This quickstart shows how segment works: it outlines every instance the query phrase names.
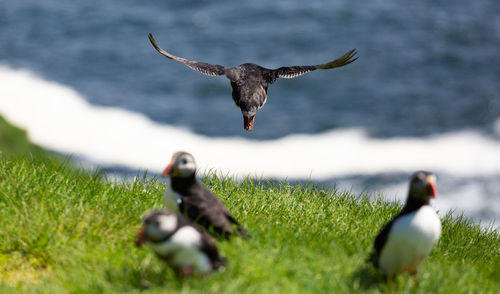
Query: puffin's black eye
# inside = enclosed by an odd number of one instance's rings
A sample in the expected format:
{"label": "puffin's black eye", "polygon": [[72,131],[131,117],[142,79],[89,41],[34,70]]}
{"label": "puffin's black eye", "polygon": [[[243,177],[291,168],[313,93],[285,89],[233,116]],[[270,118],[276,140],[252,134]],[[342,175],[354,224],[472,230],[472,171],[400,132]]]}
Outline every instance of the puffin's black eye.
{"label": "puffin's black eye", "polygon": [[187,160],[186,159],[182,159],[181,162],[182,164],[186,164],[187,162]]}

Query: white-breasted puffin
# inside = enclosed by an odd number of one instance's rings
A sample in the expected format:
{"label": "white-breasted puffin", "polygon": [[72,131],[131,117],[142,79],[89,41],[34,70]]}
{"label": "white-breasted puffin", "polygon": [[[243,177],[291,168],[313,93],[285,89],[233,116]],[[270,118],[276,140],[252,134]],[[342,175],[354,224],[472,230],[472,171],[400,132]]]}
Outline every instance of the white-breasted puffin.
{"label": "white-breasted puffin", "polygon": [[437,194],[436,179],[435,175],[429,172],[423,171],[418,171],[411,176],[410,180],[408,197],[402,211],[384,226],[376,238],[374,244],[374,250],[371,255],[370,258],[375,267],[381,269],[391,283],[394,276],[400,273],[407,272],[413,276],[415,283],[418,283],[418,266],[430,253],[433,247],[438,240],[441,234],[441,222],[436,212],[430,205],[430,199],[435,198]]}
{"label": "white-breasted puffin", "polygon": [[275,82],[277,78],[294,78],[317,69],[330,69],[344,66],[353,62],[357,59],[356,54],[356,50],[354,49],[337,59],[327,63],[318,65],[292,66],[282,67],[275,69],[268,69],[253,63],[246,63],[235,67],[229,68],[220,65],[216,65],[190,60],[175,56],[167,52],[158,46],[151,33],[147,36],[154,48],[161,54],[170,59],[180,62],[194,70],[210,76],[218,76],[225,75],[230,81],[232,88],[232,97],[237,107],[239,107],[242,113],[244,122],[244,129],[249,131],[253,129],[254,121],[256,112],[266,103],[268,86]]}
{"label": "white-breasted puffin", "polygon": [[[179,212],[185,215],[192,221],[197,223],[209,231],[213,231],[217,236],[221,236],[227,239],[231,235],[235,232],[246,236],[246,231],[234,218],[220,199],[196,180],[196,164],[193,156],[188,152],[180,151],[173,154],[171,161],[162,173],[162,177],[170,177],[170,183],[167,183],[166,191],[164,195],[164,202],[169,206],[177,204]],[[236,229],[232,227],[236,225]]]}
{"label": "white-breasted puffin", "polygon": [[157,210],[149,213],[143,218],[143,223],[136,238],[136,244],[139,248],[145,242],[159,258],[165,261],[181,276],[196,274],[203,275],[226,265],[226,259],[220,256],[213,239],[198,226],[179,214],[166,210]]}

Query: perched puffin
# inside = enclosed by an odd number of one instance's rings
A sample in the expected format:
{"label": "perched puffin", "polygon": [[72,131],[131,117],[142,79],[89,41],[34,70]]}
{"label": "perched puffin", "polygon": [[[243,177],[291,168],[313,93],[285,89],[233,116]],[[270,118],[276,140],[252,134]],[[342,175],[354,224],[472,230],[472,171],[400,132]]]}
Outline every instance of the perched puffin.
{"label": "perched puffin", "polygon": [[166,191],[164,195],[164,202],[167,207],[177,206],[178,211],[184,214],[191,220],[199,224],[209,231],[213,230],[217,235],[227,238],[234,233],[233,225],[237,226],[236,231],[242,235],[246,235],[246,230],[242,228],[238,222],[233,218],[224,204],[218,197],[197,181],[196,176],[196,164],[194,158],[190,153],[180,151],[173,154],[171,161],[162,173],[162,177],[170,177],[170,184],[167,183]]}
{"label": "perched puffin", "polygon": [[220,256],[216,247],[214,240],[208,235],[197,225],[191,222],[183,216],[166,210],[158,210],[148,213],[143,219],[143,223],[136,239],[136,244],[139,248],[145,242],[159,258],[167,262],[179,275],[183,276],[197,274],[203,275],[226,265],[226,259]]}
{"label": "perched puffin", "polygon": [[400,273],[406,272],[412,275],[416,284],[418,281],[418,266],[430,253],[433,247],[438,240],[441,234],[441,223],[439,217],[430,205],[430,199],[435,198],[437,194],[436,179],[435,175],[429,172],[423,171],[418,171],[411,176],[410,180],[408,197],[403,210],[388,223],[383,228],[375,239],[373,251],[370,258],[375,267],[381,269],[391,283],[394,276]]}
{"label": "perched puffin", "polygon": [[341,57],[325,64],[300,66],[281,67],[277,69],[268,69],[252,63],[248,63],[242,64],[236,67],[228,68],[220,65],[216,65],[190,60],[175,56],[167,52],[158,46],[151,33],[149,33],[149,39],[154,48],[161,54],[169,58],[182,63],[194,70],[210,76],[218,76],[225,75],[230,81],[232,88],[232,96],[236,106],[240,108],[243,116],[244,124],[244,129],[249,131],[253,129],[254,121],[256,112],[266,103],[268,86],[275,82],[276,78],[294,78],[317,69],[330,69],[344,66],[353,62],[357,59],[355,49],[351,50]]}

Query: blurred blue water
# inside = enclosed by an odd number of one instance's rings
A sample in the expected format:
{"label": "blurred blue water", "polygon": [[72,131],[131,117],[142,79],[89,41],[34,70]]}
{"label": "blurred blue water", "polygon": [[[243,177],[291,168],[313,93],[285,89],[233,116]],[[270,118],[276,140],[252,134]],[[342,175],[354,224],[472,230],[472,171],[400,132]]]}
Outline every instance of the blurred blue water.
{"label": "blurred blue water", "polygon": [[[372,136],[382,137],[403,136],[420,136],[466,128],[476,128],[490,134],[493,123],[500,115],[500,2],[492,0],[468,1],[300,1],[188,1],[184,0],[160,1],[84,1],[68,2],[51,0],[39,1],[30,0],[14,1],[0,0],[0,63],[32,70],[48,78],[73,87],[93,104],[116,106],[143,113],[158,122],[187,127],[198,133],[213,136],[242,136],[263,139],[271,139],[294,133],[315,133],[345,126],[361,126],[367,128]],[[223,77],[208,77],[161,56],[152,48],[147,39],[147,32],[152,32],[161,46],[178,56],[229,66],[251,61],[270,68],[286,65],[316,64],[331,60],[354,48],[358,49],[360,58],[355,63],[337,70],[314,72],[293,80],[279,80],[269,88],[269,99],[265,107],[258,112],[254,131],[250,134],[243,131],[240,111],[233,106],[229,81]]]}

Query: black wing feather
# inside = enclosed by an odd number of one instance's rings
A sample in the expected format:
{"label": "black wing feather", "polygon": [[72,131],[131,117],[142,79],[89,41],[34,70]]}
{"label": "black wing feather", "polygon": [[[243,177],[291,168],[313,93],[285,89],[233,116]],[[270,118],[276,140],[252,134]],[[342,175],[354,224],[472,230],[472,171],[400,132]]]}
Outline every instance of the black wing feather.
{"label": "black wing feather", "polygon": [[225,74],[225,67],[220,65],[214,65],[202,62],[195,61],[182,58],[171,54],[159,47],[156,42],[151,33],[149,33],[148,36],[151,43],[156,50],[161,54],[170,59],[175,60],[184,64],[194,70],[196,70],[206,75],[213,76],[219,76]]}
{"label": "black wing feather", "polygon": [[374,242],[374,250],[371,254],[369,259],[373,264],[377,269],[379,265],[379,260],[381,252],[388,238],[390,230],[395,220],[395,218],[385,225],[377,236]]}
{"label": "black wing feather", "polygon": [[277,78],[294,78],[302,75],[309,72],[313,71],[317,69],[316,66],[293,66],[289,67],[281,67],[275,70]]}
{"label": "black wing feather", "polygon": [[189,195],[183,195],[183,201],[180,207],[181,212],[186,213],[189,218],[209,230],[212,229],[218,234],[226,238],[232,233],[231,222],[227,217],[229,212],[223,202],[214,194],[201,184],[197,182],[193,187]]}
{"label": "black wing feather", "polygon": [[275,70],[274,69],[274,73],[277,78],[294,78],[317,69],[329,69],[344,66],[353,62],[359,58],[355,56],[357,52],[355,48],[345,54],[341,57],[337,59],[327,63],[318,65],[294,66],[286,67],[281,67]]}

